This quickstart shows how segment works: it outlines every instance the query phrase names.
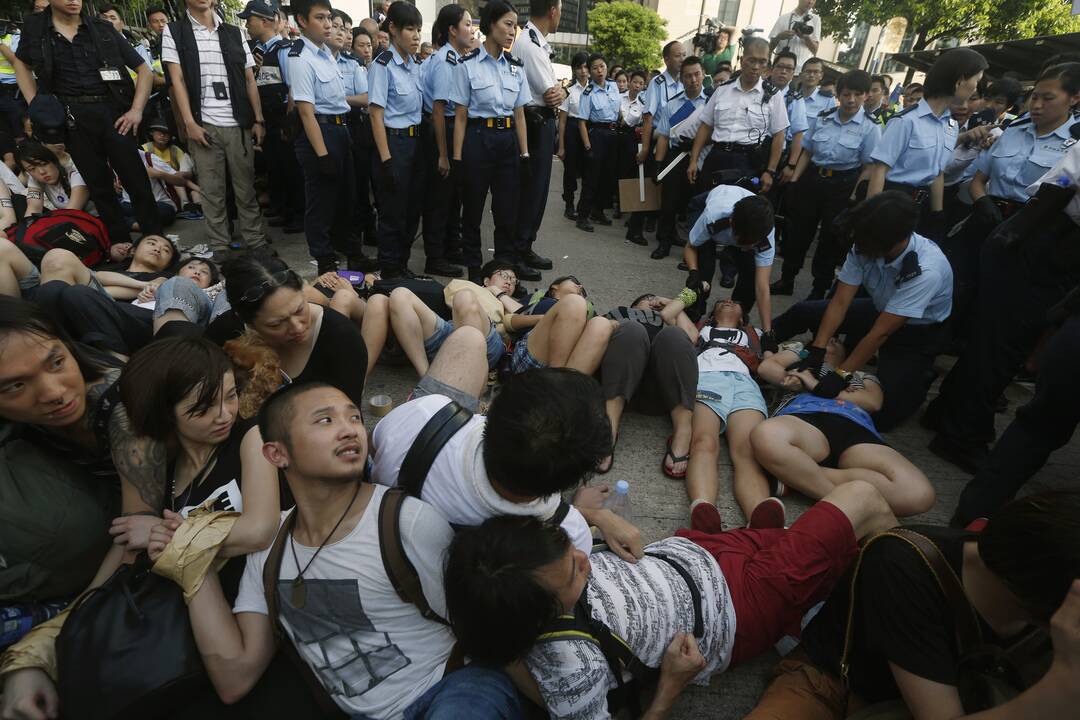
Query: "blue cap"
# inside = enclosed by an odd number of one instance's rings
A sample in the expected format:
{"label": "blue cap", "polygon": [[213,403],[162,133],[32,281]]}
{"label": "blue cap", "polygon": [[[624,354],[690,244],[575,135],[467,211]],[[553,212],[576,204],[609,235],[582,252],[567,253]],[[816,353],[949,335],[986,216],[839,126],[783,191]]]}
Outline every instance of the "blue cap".
{"label": "blue cap", "polygon": [[274,10],[266,0],[249,0],[246,5],[243,11],[238,14],[238,18],[245,19],[254,16],[272,20],[276,18]]}
{"label": "blue cap", "polygon": [[615,485],[615,493],[622,495],[627,495],[629,492],[629,485],[628,481],[624,480],[618,480]]}
{"label": "blue cap", "polygon": [[38,93],[30,103],[28,111],[35,139],[45,143],[64,143],[66,134],[66,123],[67,113],[65,107],[55,95],[43,93]]}

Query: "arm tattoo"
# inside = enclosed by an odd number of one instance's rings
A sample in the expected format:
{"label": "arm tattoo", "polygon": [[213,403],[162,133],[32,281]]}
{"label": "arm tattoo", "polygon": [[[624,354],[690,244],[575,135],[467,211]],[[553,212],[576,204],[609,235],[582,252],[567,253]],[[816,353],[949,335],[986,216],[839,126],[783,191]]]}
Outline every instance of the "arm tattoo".
{"label": "arm tattoo", "polygon": [[126,412],[122,405],[117,405],[113,412],[110,425],[111,452],[115,467],[122,480],[135,489],[144,503],[157,512],[163,507],[166,481],[166,450],[163,444],[149,438],[136,436]]}

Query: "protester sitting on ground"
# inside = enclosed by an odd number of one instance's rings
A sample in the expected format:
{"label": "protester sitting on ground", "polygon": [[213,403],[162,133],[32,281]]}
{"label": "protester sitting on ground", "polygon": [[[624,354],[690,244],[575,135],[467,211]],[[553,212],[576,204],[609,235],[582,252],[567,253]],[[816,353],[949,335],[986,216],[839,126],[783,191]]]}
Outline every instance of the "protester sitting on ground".
{"label": "protester sitting on ground", "polygon": [[15,297],[23,296],[30,298],[35,290],[40,284],[40,272],[16,245],[4,237],[0,237],[0,295]]}
{"label": "protester sitting on ground", "polygon": [[533,328],[541,319],[514,314],[506,309],[497,295],[507,293],[496,283],[506,275],[513,278],[513,286],[517,283],[514,264],[492,259],[481,269],[484,286],[465,280],[453,280],[444,291],[446,305],[452,310],[452,320],[448,321],[438,315],[407,287],[396,287],[390,294],[390,321],[395,336],[420,378],[427,374],[430,363],[445,341],[455,329],[465,326],[474,327],[485,335],[487,343],[487,361],[489,369],[496,367],[506,350],[507,324],[511,325],[510,329]]}
{"label": "protester sitting on ground", "polygon": [[[780,663],[773,681],[746,720],[838,720],[863,705],[900,700],[910,716],[893,709],[890,716],[927,720],[941,718],[992,720],[1073,717],[1079,697],[1075,664],[1064,661],[1080,642],[1080,556],[1076,539],[1080,530],[1080,493],[1073,490],[1035,494],[1002,507],[977,534],[950,528],[912,526],[936,545],[951,573],[943,579],[920,550],[901,539],[887,536],[872,542],[863,553],[854,591],[848,583],[840,584],[803,632],[801,646]],[[1034,626],[1049,627],[1055,650],[1053,665],[1042,679],[1016,698],[978,714],[961,703],[962,655],[957,637],[963,637],[958,613],[967,613],[983,643],[1007,649]],[[941,588],[959,584],[966,603]],[[850,653],[844,658],[846,629],[850,629]],[[851,670],[842,681],[842,661]],[[985,701],[990,698],[969,695],[968,700]]]}
{"label": "protester sitting on ground", "polygon": [[606,412],[612,428],[613,443],[611,455],[596,469],[605,474],[613,465],[621,418],[627,406],[651,414],[670,413],[673,433],[668,438],[661,468],[666,476],[676,479],[685,478],[691,438],[694,398],[698,380],[695,346],[698,336],[697,328],[683,310],[697,301],[694,291],[683,290],[675,299],[648,294],[642,295],[627,306],[617,307],[606,313],[605,317],[618,323],[601,361],[600,376],[604,394]]}
{"label": "protester sitting on ground", "polygon": [[[297,506],[279,568],[276,602],[283,631],[339,708],[353,717],[396,718],[408,716],[490,718],[520,717],[519,702],[509,678],[499,670],[470,666],[448,674],[447,669],[455,639],[448,626],[423,616],[417,607],[401,598],[384,570],[379,524],[375,518],[388,489],[365,482],[366,434],[359,409],[346,393],[322,383],[289,385],[268,399],[260,417],[265,456],[284,474]],[[263,577],[268,551],[250,554],[235,605],[231,608],[216,573],[210,572],[188,606],[195,641],[220,699],[231,705],[247,695],[272,660],[276,643]],[[429,505],[408,497],[401,506],[398,527],[403,552],[416,571],[424,598],[436,614],[445,616],[442,562],[454,531]],[[168,532],[156,535],[155,554],[164,545]]]}
{"label": "protester sitting on ground", "polygon": [[[268,359],[277,384],[314,381],[329,382],[342,389],[357,406],[361,406],[369,351],[360,332],[350,320],[331,308],[312,303],[305,297],[303,280],[278,257],[260,253],[252,253],[232,259],[223,266],[228,301],[236,315],[246,327],[248,340],[263,351],[261,357]],[[241,413],[250,416],[245,410],[257,410],[264,397],[251,397],[252,389],[241,382]],[[244,363],[242,376],[248,379],[255,368]],[[233,318],[223,315],[217,321],[232,324]],[[237,362],[238,357],[228,344],[226,348]]]}
{"label": "protester sitting on ground", "polygon": [[598,526],[612,550],[631,560],[641,555],[638,530],[595,501],[606,493],[603,489],[579,490],[571,507],[564,507],[560,493],[576,488],[611,450],[611,435],[599,386],[592,378],[568,369],[541,369],[515,376],[503,383],[486,416],[478,414],[480,394],[486,389],[485,340],[476,328],[464,327],[453,331],[408,401],[381,420],[372,435],[372,481],[388,485],[405,484],[400,474],[407,455],[427,423],[452,402],[473,414],[436,455],[419,494],[453,525],[477,525],[496,514],[528,515],[563,526],[577,547],[587,552],[593,547],[588,525]]}
{"label": "protester sitting on ground", "polygon": [[[597,369],[616,323],[605,318],[595,317],[588,302],[585,288],[575,276],[563,276],[554,280],[539,300],[527,306],[520,305],[508,295],[501,296],[504,307],[525,318],[517,318],[512,321],[514,328],[529,328],[514,343],[510,365],[512,373],[521,373],[531,369],[550,367],[567,367],[591,376]],[[538,318],[531,329],[528,324],[530,318]]]}
{"label": "protester sitting on ground", "polygon": [[153,310],[153,329],[155,334],[168,322],[183,321],[204,327],[230,308],[219,268],[212,260],[190,256],[181,260],[176,275],[157,286],[148,286],[137,297],[133,304]]}
{"label": "protester sitting on ground", "polygon": [[[169,225],[176,219],[178,212],[183,206],[183,201],[178,191],[182,189],[198,192],[199,188],[191,178],[191,173],[179,173],[169,163],[153,152],[138,149],[139,158],[146,170],[155,201],[157,213],[163,227]],[[135,215],[134,206],[128,193],[117,181],[121,194],[121,209],[128,222],[129,228],[134,232],[138,232],[140,228]]]}
{"label": "protester sitting on ground", "polygon": [[173,274],[179,258],[178,251],[171,241],[160,235],[145,235],[134,243],[130,258],[112,269],[89,270],[73,252],[59,248],[54,248],[46,253],[41,262],[41,285],[54,281],[60,281],[72,286],[88,286],[112,299],[124,301],[133,300],[150,285],[157,286]]}
{"label": "protester sitting on ground", "polygon": [[69,168],[64,166],[53,151],[38,142],[27,142],[17,148],[17,159],[27,176],[27,213],[31,215],[39,215],[45,210],[67,209],[87,210],[91,202],[88,188],[80,173],[73,165]]}
{"label": "protester sitting on ground", "polygon": [[390,328],[389,297],[374,292],[366,299],[361,298],[350,280],[334,271],[325,273],[317,278],[311,285],[305,284],[304,293],[309,302],[331,308],[350,319],[359,328],[368,352],[366,373],[370,375],[386,343]]}
{"label": "protester sitting on ground", "polygon": [[[145,152],[149,152],[164,162],[186,180],[194,181],[194,163],[190,156],[175,144],[167,124],[164,120],[159,119],[151,121],[148,127],[149,140],[140,147]],[[181,202],[179,217],[183,219],[197,220],[203,218],[199,204],[200,200],[197,188],[188,194],[188,186],[177,186],[175,190]]]}
{"label": "protester sitting on ground", "polygon": [[[783,350],[760,362],[759,377],[788,391],[770,418],[755,427],[750,437],[755,459],[777,480],[772,494],[780,498],[793,489],[817,501],[840,485],[858,479],[873,485],[883,496],[898,517],[927,512],[934,505],[935,493],[925,474],[881,438],[869,415],[882,407],[883,394],[876,377],[863,371],[853,372],[849,386],[835,398],[818,397],[814,392],[820,380],[808,371],[788,371],[787,367],[800,361],[801,343]],[[825,377],[846,360],[846,350],[838,338],[831,338],[826,347],[826,357],[818,377]]]}
{"label": "protester sitting on ground", "polygon": [[[896,520],[879,494],[869,484],[856,482],[839,487],[805,513],[787,530],[738,529],[711,534],[680,529],[675,536],[649,545],[645,557],[633,565],[607,551],[589,556],[573,546],[562,529],[545,525],[534,518],[499,517],[457,533],[450,549],[445,574],[448,615],[463,651],[474,660],[501,665],[523,658],[551,718],[607,718],[619,708],[609,705],[609,691],[618,690],[613,699],[630,700],[635,688],[624,686],[620,661],[605,656],[605,648],[625,645],[646,669],[659,669],[659,683],[645,717],[664,718],[687,683],[707,685],[711,676],[758,656],[798,625],[804,612],[828,596],[859,552],[858,540],[895,525]],[[571,614],[577,619],[555,626],[558,616]]]}

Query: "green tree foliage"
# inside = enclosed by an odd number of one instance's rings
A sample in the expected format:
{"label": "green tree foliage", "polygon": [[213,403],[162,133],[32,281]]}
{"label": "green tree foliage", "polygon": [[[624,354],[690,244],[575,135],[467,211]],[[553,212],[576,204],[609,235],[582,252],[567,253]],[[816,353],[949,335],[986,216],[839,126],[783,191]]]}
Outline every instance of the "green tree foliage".
{"label": "green tree foliage", "polygon": [[1080,19],[1070,16],[1071,0],[819,0],[815,8],[822,18],[822,34],[844,39],[859,21],[881,26],[897,16],[907,19],[915,34],[912,50],[920,50],[930,47],[939,39],[953,37],[963,41],[980,39],[993,40],[1007,40],[1070,32],[1080,30]]}
{"label": "green tree foliage", "polygon": [[588,25],[592,50],[604,54],[610,65],[616,62],[628,67],[659,68],[662,64],[662,44],[666,37],[666,22],[655,11],[633,2],[621,0],[614,2],[599,3],[588,12]]}

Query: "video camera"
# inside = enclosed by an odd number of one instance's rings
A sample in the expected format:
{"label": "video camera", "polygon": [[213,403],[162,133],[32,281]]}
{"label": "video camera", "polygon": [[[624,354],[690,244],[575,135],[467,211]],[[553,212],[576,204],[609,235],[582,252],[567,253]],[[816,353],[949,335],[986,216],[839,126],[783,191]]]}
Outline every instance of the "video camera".
{"label": "video camera", "polygon": [[814,31],[814,27],[811,23],[811,16],[808,12],[801,20],[795,20],[791,25],[791,30],[799,35],[812,35]]}
{"label": "video camera", "polygon": [[739,40],[739,45],[741,49],[743,47],[747,39],[753,37],[758,33],[764,32],[764,28],[752,27],[744,27],[741,31],[742,36]]}
{"label": "video camera", "polygon": [[719,31],[715,23],[712,19],[707,19],[705,25],[705,30],[696,34],[693,39],[693,45],[702,48],[705,54],[713,54],[717,51]]}

